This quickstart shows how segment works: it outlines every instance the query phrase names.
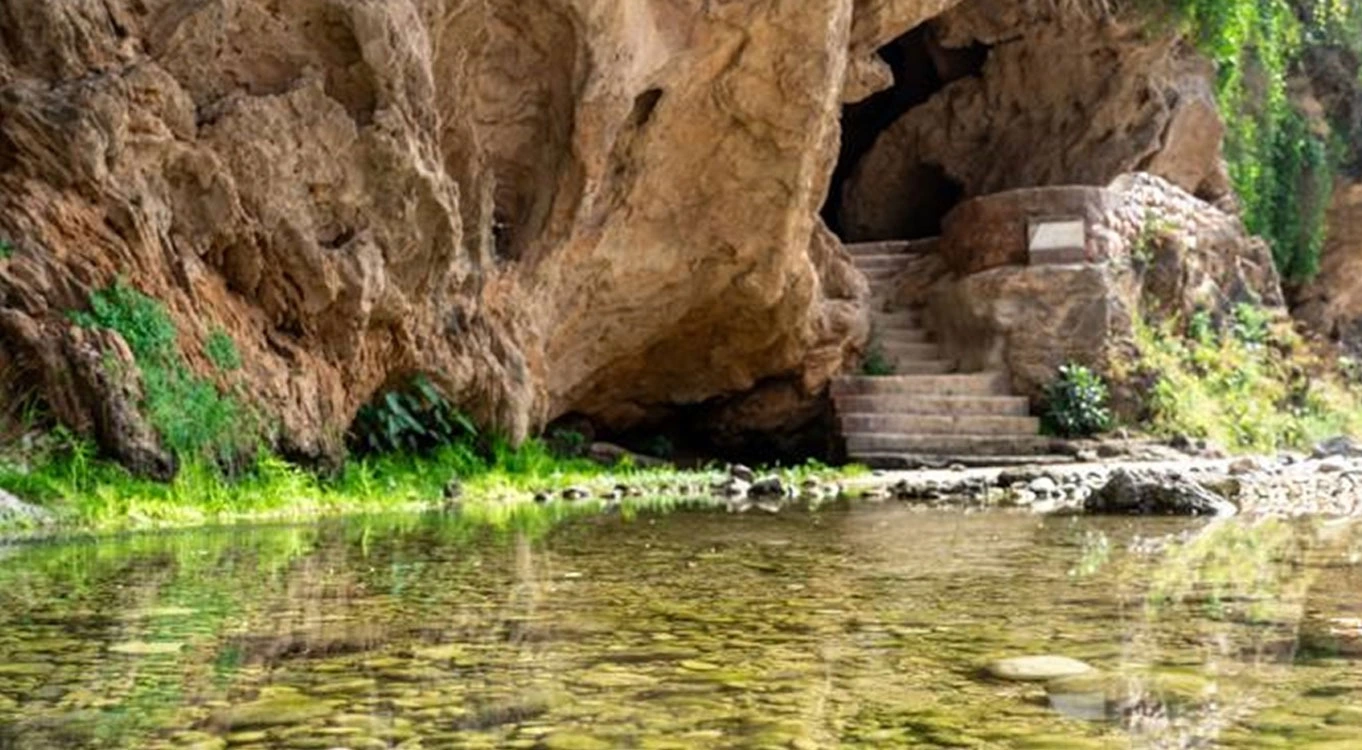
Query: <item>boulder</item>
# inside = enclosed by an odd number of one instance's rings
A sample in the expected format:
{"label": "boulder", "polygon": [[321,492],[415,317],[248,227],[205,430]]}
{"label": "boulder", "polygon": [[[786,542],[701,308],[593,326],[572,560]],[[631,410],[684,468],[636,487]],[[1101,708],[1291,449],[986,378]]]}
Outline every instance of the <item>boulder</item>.
{"label": "boulder", "polygon": [[1093,667],[1081,661],[1067,657],[1051,655],[1038,655],[1003,659],[988,664],[985,669],[988,674],[997,679],[1021,682],[1041,682],[1088,673],[1094,671]]}
{"label": "boulder", "polygon": [[1121,515],[1229,516],[1238,512],[1233,503],[1193,482],[1167,475],[1160,476],[1127,469],[1117,469],[1105,484],[1085,500],[1084,508],[1089,514]]}

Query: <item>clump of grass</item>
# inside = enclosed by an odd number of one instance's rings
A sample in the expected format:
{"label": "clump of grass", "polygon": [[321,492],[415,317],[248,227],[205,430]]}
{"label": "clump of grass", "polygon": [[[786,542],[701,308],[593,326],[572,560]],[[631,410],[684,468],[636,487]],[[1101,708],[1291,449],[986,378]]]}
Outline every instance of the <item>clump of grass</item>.
{"label": "clump of grass", "polygon": [[204,345],[204,352],[208,359],[220,372],[227,373],[233,372],[242,368],[242,362],[239,351],[233,339],[225,330],[218,328],[211,332]]}
{"label": "clump of grass", "polygon": [[1272,321],[1266,312],[1252,305],[1239,305],[1217,331],[1209,316],[1193,316],[1183,337],[1173,320],[1160,325],[1140,324],[1136,329],[1137,368],[1153,383],[1144,397],[1149,425],[1157,434],[1208,439],[1238,452],[1272,452],[1282,449],[1306,449],[1322,439],[1342,434],[1362,435],[1362,392],[1328,367],[1293,330],[1289,323]]}
{"label": "clump of grass", "polygon": [[[142,410],[166,447],[185,463],[201,461],[229,466],[253,451],[258,441],[258,428],[253,415],[235,396],[223,393],[214,383],[191,372],[179,347],[178,332],[164,305],[120,280],[90,296],[90,309],[70,315],[79,326],[116,331],[128,345],[139,371],[143,394]],[[206,354],[223,370],[239,368],[240,362],[235,346],[224,332],[219,331],[210,337]]]}

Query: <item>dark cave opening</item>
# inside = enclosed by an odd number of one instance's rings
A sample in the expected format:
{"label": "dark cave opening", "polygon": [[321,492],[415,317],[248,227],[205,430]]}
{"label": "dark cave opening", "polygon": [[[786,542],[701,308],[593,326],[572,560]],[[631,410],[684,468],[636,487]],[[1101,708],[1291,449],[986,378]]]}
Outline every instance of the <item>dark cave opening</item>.
{"label": "dark cave opening", "polygon": [[963,198],[963,189],[938,165],[924,162],[904,166],[913,172],[911,182],[915,187],[902,205],[903,215],[895,228],[896,237],[865,237],[849,231],[843,216],[845,186],[881,135],[911,110],[927,102],[949,84],[962,78],[978,75],[988,59],[989,48],[979,44],[962,48],[947,48],[941,45],[930,22],[915,28],[881,48],[878,53],[893,72],[893,86],[862,101],[845,106],[841,117],[842,135],[841,149],[821,215],[832,231],[845,241],[918,239],[939,234],[941,218]]}

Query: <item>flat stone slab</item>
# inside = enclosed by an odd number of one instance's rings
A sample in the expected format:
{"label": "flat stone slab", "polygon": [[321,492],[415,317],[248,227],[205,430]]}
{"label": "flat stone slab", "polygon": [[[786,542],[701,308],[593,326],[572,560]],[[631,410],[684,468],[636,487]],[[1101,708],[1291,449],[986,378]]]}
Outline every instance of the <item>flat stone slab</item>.
{"label": "flat stone slab", "polygon": [[986,672],[997,679],[1024,682],[1044,682],[1056,679],[1086,674],[1095,671],[1093,667],[1081,661],[1063,656],[1041,655],[998,660],[987,665]]}
{"label": "flat stone slab", "polygon": [[1086,222],[1081,218],[1031,220],[1028,226],[1028,249],[1032,254],[1046,251],[1081,250],[1086,247]]}

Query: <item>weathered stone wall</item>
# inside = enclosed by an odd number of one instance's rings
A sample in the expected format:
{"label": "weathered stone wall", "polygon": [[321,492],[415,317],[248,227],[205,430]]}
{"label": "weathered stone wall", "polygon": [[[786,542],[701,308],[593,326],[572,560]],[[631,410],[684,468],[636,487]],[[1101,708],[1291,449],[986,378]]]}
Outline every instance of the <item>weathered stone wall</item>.
{"label": "weathered stone wall", "polygon": [[[1035,398],[1066,361],[1076,361],[1108,370],[1116,357],[1128,355],[1135,321],[1146,312],[1184,317],[1198,310],[1225,312],[1237,302],[1251,301],[1284,311],[1280,282],[1266,244],[1247,235],[1239,219],[1154,176],[1142,173],[1120,177],[1107,188],[1032,189],[997,194],[962,204],[947,220],[940,247],[947,266],[965,270],[938,283],[928,297],[928,318],[950,353],[967,370],[1006,369],[1017,391]],[[1088,263],[1028,265],[1026,225],[1030,217],[1083,216],[1087,224]]]}

